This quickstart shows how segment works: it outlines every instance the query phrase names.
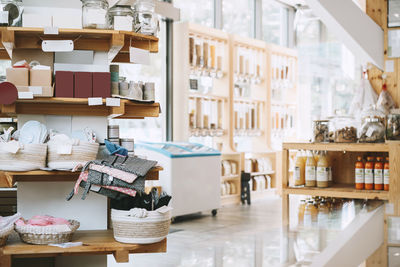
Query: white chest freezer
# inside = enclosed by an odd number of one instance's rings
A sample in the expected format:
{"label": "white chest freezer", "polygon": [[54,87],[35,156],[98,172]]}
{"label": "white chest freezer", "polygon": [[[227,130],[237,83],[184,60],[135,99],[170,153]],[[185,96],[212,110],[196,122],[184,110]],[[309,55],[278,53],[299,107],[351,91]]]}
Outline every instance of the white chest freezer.
{"label": "white chest freezer", "polygon": [[215,216],[217,210],[220,206],[220,186],[221,164],[221,152],[199,144],[189,143],[165,142],[167,143],[139,143],[135,144],[135,154],[139,155],[145,155],[149,159],[158,161],[164,170],[160,172],[159,184],[163,190],[172,196],[171,205],[173,207],[172,214],[173,217],[211,210]]}

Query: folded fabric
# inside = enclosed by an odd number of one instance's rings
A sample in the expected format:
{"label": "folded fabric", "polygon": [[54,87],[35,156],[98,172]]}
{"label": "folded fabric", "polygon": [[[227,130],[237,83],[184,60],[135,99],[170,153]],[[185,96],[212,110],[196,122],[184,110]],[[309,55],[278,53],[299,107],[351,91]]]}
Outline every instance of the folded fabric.
{"label": "folded fabric", "polygon": [[1,217],[0,215],[0,232],[4,229],[8,229],[10,225],[13,225],[17,220],[21,218],[21,214],[19,213],[17,213],[11,216],[5,217]]}
{"label": "folded fabric", "polygon": [[37,215],[35,216],[34,216],[30,219],[26,221],[22,218],[18,219],[18,220],[15,225],[24,226],[22,225],[41,226],[60,225],[65,225],[69,226],[70,222],[67,220],[63,218],[58,218],[46,215]]}
{"label": "folded fabric", "polygon": [[138,177],[136,174],[130,173],[106,166],[95,164],[90,164],[89,167],[89,169],[97,171],[102,173],[107,174],[119,179],[128,183],[133,183]]}
{"label": "folded fabric", "polygon": [[128,156],[128,150],[116,144],[109,142],[111,141],[105,140],[105,144],[108,151],[109,151],[110,155],[115,155]]}

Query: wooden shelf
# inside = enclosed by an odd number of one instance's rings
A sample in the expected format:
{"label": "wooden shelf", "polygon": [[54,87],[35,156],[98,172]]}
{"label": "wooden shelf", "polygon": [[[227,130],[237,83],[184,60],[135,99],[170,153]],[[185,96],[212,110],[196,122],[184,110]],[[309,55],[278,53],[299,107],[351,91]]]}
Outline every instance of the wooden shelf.
{"label": "wooden shelf", "polygon": [[240,194],[231,194],[227,195],[221,196],[221,206],[223,206],[239,204],[241,200]]}
{"label": "wooden shelf", "polygon": [[209,99],[215,101],[222,101],[226,102],[228,101],[228,97],[224,96],[220,96],[209,94],[191,93],[190,92],[188,97],[192,99],[198,98]]}
{"label": "wooden shelf", "polygon": [[221,180],[224,181],[235,180],[241,177],[240,176],[239,174],[233,174],[235,175],[231,175],[221,176]]}
{"label": "wooden shelf", "polygon": [[158,38],[133,32],[96,29],[64,29],[60,28],[57,35],[46,35],[43,28],[9,27],[0,27],[2,45],[5,50],[0,54],[0,59],[11,59],[13,50],[18,49],[34,49],[41,50],[41,44],[43,40],[74,40],[74,50],[88,50],[108,52],[109,61],[118,62],[129,62],[129,48],[130,46],[150,51],[154,53],[158,52]]}
{"label": "wooden shelf", "polygon": [[136,244],[126,244],[120,243],[114,240],[113,234],[112,230],[93,230],[89,231],[78,231],[74,234],[72,242],[83,242],[83,246],[68,248],[62,248],[44,245],[32,245],[23,243],[19,238],[9,240],[6,246],[0,249],[0,260],[1,266],[7,267],[11,266],[11,262],[12,258],[47,257],[52,257],[70,255],[100,255],[113,254],[117,263],[129,262],[129,254],[136,253],[159,253],[166,252],[167,244],[166,239],[158,243],[142,245]]}
{"label": "wooden shelf", "polygon": [[389,200],[389,191],[369,190],[356,190],[353,184],[336,184],[332,187],[325,188],[309,187],[293,187],[283,188],[283,193],[288,194],[307,195],[312,196],[335,197],[340,198],[363,199],[370,199]]}
{"label": "wooden shelf", "polygon": [[337,151],[358,152],[389,152],[389,147],[387,143],[283,143],[283,149],[294,150],[312,150],[333,151]]}
{"label": "wooden shelf", "polygon": [[265,172],[252,172],[249,174],[253,177],[256,176],[267,175],[271,175],[275,174],[275,171],[267,171]]}
{"label": "wooden shelf", "polygon": [[137,103],[129,100],[121,99],[121,105],[118,107],[110,107],[105,105],[105,100],[103,100],[103,105],[99,106],[88,106],[88,98],[58,98],[55,97],[51,98],[38,98],[31,100],[17,100],[13,105],[0,105],[0,116],[5,117],[13,117],[18,114],[53,115],[65,115],[70,116],[74,115],[83,116],[103,116],[113,118],[119,118],[126,119],[150,117],[158,117],[160,112],[160,107],[159,103],[148,104],[144,103]]}
{"label": "wooden shelf", "polygon": [[[20,172],[0,172],[0,185],[3,187],[7,187],[11,188],[17,182],[65,182],[76,181],[79,176],[80,172],[60,171],[50,171],[34,170],[36,171]],[[149,171],[148,175],[146,176],[146,180],[159,180],[159,171],[163,171],[163,168],[158,166]]]}

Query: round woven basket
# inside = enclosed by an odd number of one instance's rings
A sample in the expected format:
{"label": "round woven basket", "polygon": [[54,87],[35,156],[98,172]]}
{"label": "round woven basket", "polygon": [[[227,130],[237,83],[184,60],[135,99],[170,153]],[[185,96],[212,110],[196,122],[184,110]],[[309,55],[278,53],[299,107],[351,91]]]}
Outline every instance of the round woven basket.
{"label": "round woven basket", "polygon": [[11,224],[11,225],[4,229],[0,231],[0,247],[6,246],[5,245],[6,243],[9,235],[13,232],[14,228],[14,224]]}
{"label": "round woven basket", "polygon": [[163,214],[156,211],[148,211],[148,216],[144,218],[132,217],[130,212],[126,211],[116,210],[112,209],[111,216],[113,228],[114,236],[115,240],[122,243],[145,244],[154,243],[159,242],[166,238],[168,234],[171,221],[171,216],[170,212]]}
{"label": "round woven basket", "polygon": [[25,230],[24,227],[16,227],[15,229],[16,231],[19,235],[22,241],[26,243],[39,245],[56,244],[68,242],[70,242],[75,231],[79,228],[80,224],[78,221],[73,220],[69,220],[70,224],[71,223],[70,227],[71,231],[55,234],[40,234],[28,232],[28,230]]}
{"label": "round woven basket", "polygon": [[55,169],[73,169],[77,165],[81,163],[83,164],[89,161],[96,159],[98,153],[99,147],[99,143],[80,142],[80,144],[76,146],[72,146],[72,150],[71,154],[58,154],[57,152],[58,146],[49,142],[48,145],[48,167]]}
{"label": "round woven basket", "polygon": [[16,153],[11,153],[5,150],[5,143],[0,143],[0,170],[7,171],[29,171],[38,169],[46,167],[47,144],[24,144],[22,148]]}

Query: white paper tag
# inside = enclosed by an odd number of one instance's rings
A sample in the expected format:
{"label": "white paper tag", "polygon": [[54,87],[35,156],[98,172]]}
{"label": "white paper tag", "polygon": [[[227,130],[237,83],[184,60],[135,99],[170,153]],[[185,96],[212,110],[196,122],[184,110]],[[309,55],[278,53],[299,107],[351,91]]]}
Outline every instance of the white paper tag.
{"label": "white paper tag", "polygon": [[148,50],[141,49],[133,47],[130,47],[130,62],[138,64],[150,65],[150,54]]}
{"label": "white paper tag", "polygon": [[90,190],[94,192],[99,192],[101,188],[101,187],[96,185],[92,185]]}
{"label": "white paper tag", "polygon": [[385,63],[385,72],[394,72],[394,60],[386,60]]}
{"label": "white paper tag", "polygon": [[83,16],[86,18],[87,23],[92,24],[106,24],[106,15],[107,11],[105,10],[100,9],[96,8],[96,9],[89,8],[84,10]]}
{"label": "white paper tag", "polygon": [[90,106],[103,105],[103,102],[101,97],[90,97],[92,98],[88,98],[88,105]]}
{"label": "white paper tag", "polygon": [[120,107],[118,106],[120,106],[120,99],[118,98],[106,98],[106,106]]}
{"label": "white paper tag", "polygon": [[9,12],[7,11],[0,11],[0,23],[3,24],[8,24]]}
{"label": "white paper tag", "polygon": [[394,214],[394,204],[390,203],[386,203],[388,204],[385,204],[385,212],[387,215],[391,215]]}
{"label": "white paper tag", "polygon": [[2,146],[4,151],[15,154],[19,151],[20,147],[19,142],[18,142],[14,140],[3,144],[3,146]]}
{"label": "white paper tag", "polygon": [[54,244],[49,244],[49,246],[53,246],[63,248],[69,248],[74,247],[81,246],[84,244],[81,242],[66,242],[68,243]]}
{"label": "white paper tag", "polygon": [[33,95],[41,95],[43,94],[43,90],[41,86],[29,86],[28,89],[29,87],[29,91],[33,93]]}
{"label": "white paper tag", "polygon": [[133,27],[133,17],[127,16],[114,16],[114,30],[128,31],[132,31]]}
{"label": "white paper tag", "polygon": [[375,130],[371,127],[367,130],[366,135],[367,137],[371,137],[374,131]]}
{"label": "white paper tag", "polygon": [[33,92],[18,92],[18,99],[33,99],[33,97],[34,99]]}
{"label": "white paper tag", "polygon": [[44,30],[44,34],[47,35],[57,35],[59,34],[59,30],[58,27],[45,27]]}
{"label": "white paper tag", "polygon": [[66,144],[61,144],[63,145],[58,145],[57,148],[57,154],[64,155],[70,155],[72,152],[72,145]]}
{"label": "white paper tag", "polygon": [[167,213],[167,212],[172,210],[173,209],[172,207],[164,206],[162,207],[161,207],[158,209],[156,211],[163,214]]}

